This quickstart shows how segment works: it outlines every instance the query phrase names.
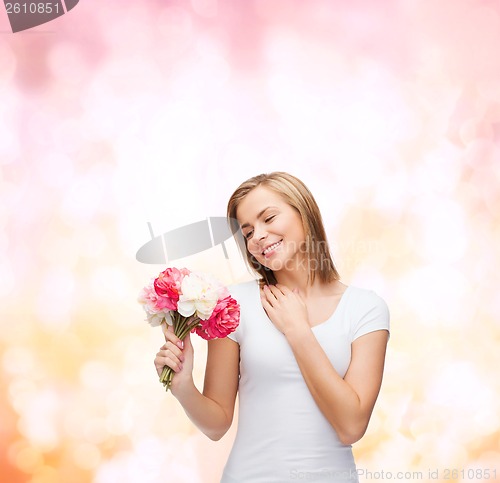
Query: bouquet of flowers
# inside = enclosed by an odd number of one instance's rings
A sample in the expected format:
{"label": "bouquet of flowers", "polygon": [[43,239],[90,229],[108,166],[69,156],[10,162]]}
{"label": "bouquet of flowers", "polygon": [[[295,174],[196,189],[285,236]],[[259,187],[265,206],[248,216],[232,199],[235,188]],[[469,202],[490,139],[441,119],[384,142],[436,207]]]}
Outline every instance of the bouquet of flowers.
{"label": "bouquet of flowers", "polygon": [[[159,326],[164,323],[173,326],[175,335],[183,340],[189,332],[195,332],[206,340],[225,337],[236,330],[240,317],[240,307],[236,300],[232,298],[227,288],[216,279],[207,274],[199,272],[192,272],[187,269],[167,268],[156,279],[152,279],[148,285],[143,288],[137,301],[142,304],[147,316],[145,320],[152,326]],[[164,366],[160,379],[168,392],[174,372],[170,367]]]}

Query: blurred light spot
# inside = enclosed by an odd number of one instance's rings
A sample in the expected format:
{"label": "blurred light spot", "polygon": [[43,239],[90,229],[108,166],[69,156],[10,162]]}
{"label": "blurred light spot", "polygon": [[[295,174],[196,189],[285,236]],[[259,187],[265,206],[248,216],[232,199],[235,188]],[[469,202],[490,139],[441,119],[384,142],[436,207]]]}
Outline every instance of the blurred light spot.
{"label": "blurred light spot", "polygon": [[477,88],[482,97],[490,101],[499,102],[500,104],[500,84],[497,79],[482,79],[477,84]]}
{"label": "blurred light spot", "polygon": [[35,359],[35,355],[30,348],[17,346],[5,348],[2,360],[2,365],[5,372],[9,374],[17,374],[28,375],[34,368],[36,363]]}
{"label": "blurred light spot", "polygon": [[97,361],[88,361],[83,366],[80,372],[80,378],[82,382],[86,387],[99,391],[110,387],[114,378],[112,369],[105,363]]}
{"label": "blurred light spot", "polygon": [[473,416],[474,427],[477,433],[479,433],[482,437],[496,432],[498,427],[500,427],[500,418],[498,412],[493,408],[482,410]]}
{"label": "blurred light spot", "polygon": [[56,151],[49,150],[38,154],[39,161],[35,166],[38,178],[46,186],[52,188],[56,188],[64,192],[67,187],[73,185],[75,173],[73,163],[71,157],[64,153]]}
{"label": "blurred light spot", "polygon": [[69,270],[74,269],[79,259],[80,255],[78,252],[78,248],[75,244],[73,239],[69,237],[64,237],[60,235],[54,230],[46,230],[43,237],[39,241],[39,247],[41,254],[41,258],[47,262],[47,265],[52,266],[62,265]]}
{"label": "blurred light spot", "polygon": [[[193,26],[193,22],[190,14],[185,10],[179,7],[174,6],[170,6],[163,9],[156,14],[157,27],[154,31],[158,33],[159,41],[163,48],[158,51],[157,56],[161,64],[168,66],[174,60],[189,52],[189,48],[194,37]],[[186,58],[190,57],[186,54]]]}
{"label": "blurred light spot", "polygon": [[66,84],[69,83],[80,83],[86,78],[88,71],[87,67],[83,61],[80,48],[76,45],[69,42],[59,42],[53,45],[48,56],[48,64],[56,81],[60,81]]}
{"label": "blurred light spot", "polygon": [[157,26],[159,33],[163,36],[170,38],[173,42],[177,41],[178,42],[192,34],[192,20],[188,11],[180,7],[174,6],[169,6],[164,8],[157,17]]}
{"label": "blurred light spot", "polygon": [[29,482],[30,483],[53,483],[59,481],[61,475],[59,471],[55,468],[47,465],[44,465],[37,468]]}
{"label": "blurred light spot", "polygon": [[428,434],[445,434],[449,437],[440,438],[436,438],[434,449],[434,457],[439,461],[445,461],[452,467],[468,460],[468,454],[466,448],[465,450],[466,442],[461,438],[455,436],[452,428],[446,428],[445,430],[437,431]]}
{"label": "blurred light spot", "polygon": [[218,10],[218,0],[191,0],[191,4],[195,12],[200,15],[209,18],[217,16]]}
{"label": "blurred light spot", "polygon": [[5,85],[11,80],[16,68],[17,61],[16,56],[12,50],[7,42],[2,42],[0,45],[0,86]]}
{"label": "blurred light spot", "polygon": [[399,300],[410,308],[421,323],[434,328],[438,326],[452,328],[456,330],[466,325],[476,323],[473,316],[475,308],[467,302],[467,295],[472,289],[470,280],[464,274],[462,270],[446,265],[435,264],[428,266],[423,266],[413,271],[409,271],[402,276],[397,285],[397,292]]}
{"label": "blurred light spot", "polygon": [[65,267],[58,267],[49,270],[45,275],[42,280],[40,292],[38,296],[36,305],[37,315],[40,321],[48,328],[54,330],[62,330],[71,324],[71,314],[74,308],[74,302],[75,282],[74,275],[70,270]]}
{"label": "blurred light spot", "polygon": [[74,156],[82,147],[83,143],[83,137],[79,118],[70,118],[63,121],[59,121],[52,130],[52,138],[51,140],[54,144],[57,150]]}
{"label": "blurred light spot", "polygon": [[205,481],[199,474],[199,466],[192,464],[198,457],[193,444],[187,439],[183,439],[176,435],[171,435],[166,443],[157,439],[146,438],[145,442],[143,438],[137,437],[134,441],[134,450],[129,452],[116,452],[111,459],[100,464],[94,482],[98,483],[134,483],[138,481],[146,483],[156,483],[161,481],[191,483],[201,483]]}
{"label": "blurred light spot", "polygon": [[351,277],[351,284],[356,286],[369,287],[376,292],[381,295],[387,292],[387,281],[385,277],[383,277],[381,270],[374,267],[370,265],[364,266],[358,263]]}
{"label": "blurred light spot", "polygon": [[130,415],[124,410],[120,410],[115,408],[115,409],[107,418],[106,423],[106,427],[109,433],[116,435],[122,435],[130,432],[133,426],[133,421]]}
{"label": "blurred light spot", "polygon": [[18,468],[27,473],[31,473],[35,471],[35,469],[43,463],[43,458],[40,452],[33,448],[32,446],[25,445],[16,451],[14,455],[10,455],[14,457],[13,460],[14,463]]}
{"label": "blurred light spot", "polygon": [[[108,239],[103,232],[96,227],[88,226],[84,232],[79,234],[79,238],[77,242],[78,251],[81,255],[91,259],[101,259],[103,251],[107,248],[109,248]],[[131,228],[129,225],[128,227],[129,231]]]}
{"label": "blurred light spot", "polygon": [[[50,113],[45,110],[38,111],[34,111],[26,121],[25,126],[23,126],[26,137],[29,137],[31,143],[39,148],[39,155],[37,152],[37,160],[36,167],[40,172],[43,165],[42,157],[43,159],[45,150],[49,150],[52,149],[53,134],[54,125],[57,123],[57,119],[55,118],[53,113]],[[65,171],[64,166],[61,166],[61,170]],[[68,159],[68,165],[73,164]]]}
{"label": "blurred light spot", "polygon": [[34,382],[27,379],[15,379],[8,387],[9,398],[14,409],[19,415],[26,411],[31,401],[35,399],[38,389]]}
{"label": "blurred light spot", "polygon": [[424,256],[430,261],[434,261],[444,263],[457,261],[463,258],[468,244],[468,232],[465,226],[463,213],[457,205],[453,206],[444,206],[435,206],[433,211],[428,213],[425,221],[423,241],[420,252]]}
{"label": "blurred light spot", "polygon": [[481,119],[475,118],[477,119],[469,119],[463,123],[460,129],[460,137],[464,144],[467,145],[478,138],[481,138],[488,141],[492,140],[494,136],[494,132],[492,127],[490,123]]}
{"label": "blurred light spot", "polygon": [[415,248],[419,254],[431,262],[444,263],[456,262],[462,258],[468,245],[468,232],[465,226],[464,212],[458,203],[439,196],[429,195],[416,200],[411,210],[419,216],[422,227],[414,242]]}
{"label": "blurred light spot", "polygon": [[430,433],[435,433],[437,428],[436,420],[436,416],[430,414],[426,415],[424,414],[417,417],[411,422],[410,427],[411,434],[416,438],[423,434]]}
{"label": "blurred light spot", "polygon": [[108,393],[105,399],[105,403],[107,407],[109,412],[113,412],[117,407],[122,407],[128,403],[133,397],[131,392],[123,388],[120,383],[120,388],[112,390]]}
{"label": "blurred light spot", "polygon": [[[454,193],[462,175],[461,165],[455,161],[463,155],[463,150],[457,147],[449,141],[443,140],[433,149],[426,154],[424,160],[414,167],[408,175],[411,182],[408,187],[409,192],[419,196],[418,200],[425,204],[430,203],[426,206],[427,210],[431,208],[430,204],[437,205],[441,200],[446,201],[445,196],[451,197]],[[422,196],[425,192],[429,196]],[[436,199],[431,197],[436,195]]]}
{"label": "blurred light spot", "polygon": [[99,300],[107,300],[128,298],[130,295],[127,285],[128,276],[123,269],[116,267],[109,266],[95,269],[91,277],[90,283],[93,296]]}
{"label": "blurred light spot", "polygon": [[378,187],[372,200],[373,206],[383,211],[385,215],[391,217],[393,221],[398,221],[406,207],[401,201],[408,192],[410,179],[406,172],[398,171],[392,172],[388,170],[383,179],[383,184]]}
{"label": "blurred light spot", "polygon": [[20,150],[19,137],[17,132],[13,128],[12,124],[8,123],[7,116],[5,116],[0,109],[0,166],[13,163],[18,158]]}
{"label": "blurred light spot", "polygon": [[460,361],[455,361],[448,364],[442,369],[437,371],[436,375],[431,379],[427,395],[429,401],[438,405],[451,408],[462,411],[470,418],[476,413],[483,411],[489,412],[493,410],[494,396],[493,398],[492,388],[484,384],[480,375],[476,369],[470,362]]}
{"label": "blurred light spot", "polygon": [[68,224],[77,226],[81,229],[81,223],[90,221],[99,213],[104,193],[106,189],[106,180],[101,177],[98,173],[87,173],[89,174],[79,176],[67,187],[61,207],[61,212],[63,219],[68,220]]}
{"label": "blurred light spot", "polygon": [[95,418],[89,420],[85,422],[84,435],[85,439],[89,442],[95,444],[100,444],[108,439],[109,435],[106,428],[106,422],[104,418]]}
{"label": "blurred light spot", "polygon": [[33,398],[26,402],[18,422],[18,429],[21,434],[34,445],[41,448],[45,451],[49,451],[55,448],[60,442],[61,436],[59,432],[57,421],[60,413],[63,400],[59,398],[57,393],[50,389],[41,389],[39,388]]}
{"label": "blurred light spot", "polygon": [[84,440],[84,437],[88,421],[92,426],[92,419],[84,418],[81,417],[81,409],[85,403],[85,399],[80,397],[80,393],[75,390],[75,395],[76,403],[71,404],[72,411],[65,411],[61,418],[63,418],[62,425],[63,430],[66,436],[72,439],[80,441]]}
{"label": "blurred light spot", "polygon": [[94,444],[83,443],[76,446],[73,451],[73,459],[76,465],[83,469],[92,470],[98,466],[101,459],[101,455],[99,450]]}
{"label": "blurred light spot", "polygon": [[211,43],[210,45],[205,41],[199,41],[197,48],[201,58],[199,62],[197,63],[194,74],[198,71],[198,76],[203,79],[204,88],[209,89],[214,95],[217,91],[221,92],[225,87],[225,85],[229,79],[231,70],[228,63]]}

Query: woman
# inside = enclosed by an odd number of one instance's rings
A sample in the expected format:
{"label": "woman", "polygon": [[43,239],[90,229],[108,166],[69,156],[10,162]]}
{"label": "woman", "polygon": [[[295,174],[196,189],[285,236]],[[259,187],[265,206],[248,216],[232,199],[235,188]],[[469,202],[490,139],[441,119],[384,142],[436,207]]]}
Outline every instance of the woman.
{"label": "woman", "polygon": [[285,172],[258,175],[242,183],[229,200],[227,214],[233,225],[233,233],[240,229],[244,239],[239,238],[249,266],[259,275],[259,280],[229,287],[233,297],[240,303],[241,319],[237,330],[226,338],[208,341],[208,354],[203,393],[197,390],[192,380],[193,352],[189,334],[183,345],[168,327],[166,341],[154,359],[158,374],[166,364],[176,371],[170,390],[183,406],[189,418],[212,440],[219,440],[231,426],[237,392],[239,392],[239,422],[235,442],[222,476],[222,483],[266,483],[299,480],[358,481],[351,445],[360,439],[365,432],[381,385],[387,341],[389,336],[389,314],[386,303],[373,291],[343,284],[331,258],[319,209],[311,193],[300,180]]}

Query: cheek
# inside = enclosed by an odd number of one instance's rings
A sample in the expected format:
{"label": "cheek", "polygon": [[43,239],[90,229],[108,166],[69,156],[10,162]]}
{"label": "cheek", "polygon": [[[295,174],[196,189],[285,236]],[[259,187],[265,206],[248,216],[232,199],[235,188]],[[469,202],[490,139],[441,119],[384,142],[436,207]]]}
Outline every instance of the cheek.
{"label": "cheek", "polygon": [[247,245],[247,251],[252,255],[255,257],[261,256],[260,255],[255,246],[255,244],[250,241]]}

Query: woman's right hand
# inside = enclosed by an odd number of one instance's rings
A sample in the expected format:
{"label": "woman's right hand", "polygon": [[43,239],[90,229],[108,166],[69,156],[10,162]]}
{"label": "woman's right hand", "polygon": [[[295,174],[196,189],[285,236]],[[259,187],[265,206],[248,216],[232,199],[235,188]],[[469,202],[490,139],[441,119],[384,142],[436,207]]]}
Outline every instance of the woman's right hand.
{"label": "woman's right hand", "polygon": [[159,377],[165,366],[171,367],[174,371],[174,375],[171,382],[170,390],[175,397],[177,392],[180,391],[184,386],[193,384],[193,380],[192,376],[193,366],[194,352],[192,344],[190,340],[190,333],[188,333],[183,342],[174,334],[174,330],[172,325],[167,325],[167,328],[163,330],[166,342],[160,349],[155,358],[154,363]]}

